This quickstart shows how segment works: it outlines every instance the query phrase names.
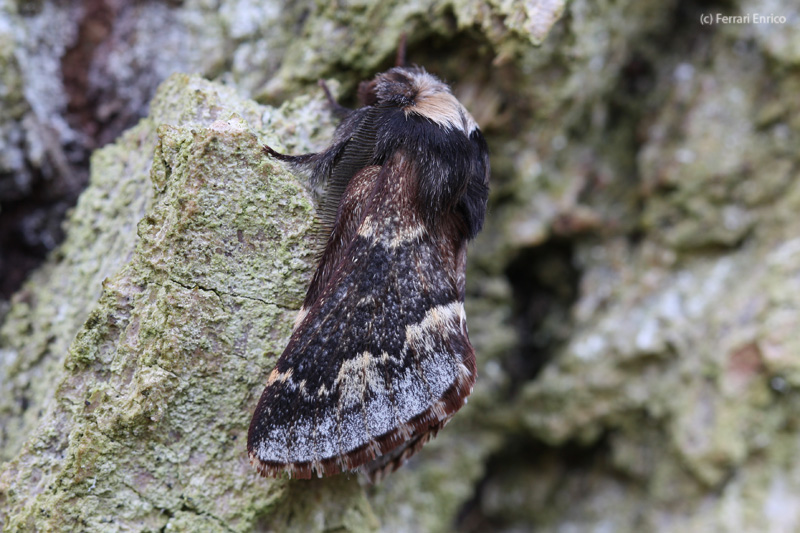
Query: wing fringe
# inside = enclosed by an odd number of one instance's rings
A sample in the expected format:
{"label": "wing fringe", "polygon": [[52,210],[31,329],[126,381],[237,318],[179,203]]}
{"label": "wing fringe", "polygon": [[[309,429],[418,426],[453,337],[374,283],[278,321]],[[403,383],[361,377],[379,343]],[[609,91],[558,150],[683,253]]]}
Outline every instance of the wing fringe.
{"label": "wing fringe", "polygon": [[249,451],[250,462],[263,477],[279,477],[286,472],[290,478],[303,479],[310,479],[314,472],[320,477],[361,470],[373,484],[401,466],[428,442],[437,435],[438,431],[445,426],[452,416],[465,405],[472,391],[476,376],[474,351],[470,350],[463,367],[456,380],[435,403],[426,410],[408,421],[354,449],[341,454],[315,461],[295,462],[264,461],[258,457],[254,450]]}

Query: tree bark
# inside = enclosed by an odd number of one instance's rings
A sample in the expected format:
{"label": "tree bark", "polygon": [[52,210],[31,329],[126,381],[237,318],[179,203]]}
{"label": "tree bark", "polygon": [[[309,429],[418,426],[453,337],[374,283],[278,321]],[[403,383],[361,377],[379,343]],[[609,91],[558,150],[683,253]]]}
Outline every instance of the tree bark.
{"label": "tree bark", "polygon": [[[90,181],[66,223],[66,239],[3,308],[0,338],[0,520],[5,530],[177,531],[518,531],[792,531],[800,527],[797,410],[800,405],[800,245],[799,114],[800,10],[790,2],[741,1],[706,9],[679,2],[541,2],[460,2],[324,7],[229,1],[217,6],[104,3],[115,21],[89,61],[69,60],[88,69],[82,83],[110,109],[138,118],[159,82],[145,118],[92,155]],[[367,486],[355,475],[305,481],[261,479],[248,464],[245,445],[248,422],[267,375],[282,351],[314,265],[313,196],[305,184],[259,152],[262,142],[294,154],[321,149],[330,138],[334,122],[314,81],[321,76],[338,79],[345,100],[359,81],[390,65],[401,33],[409,34],[408,58],[453,83],[457,95],[480,123],[492,149],[492,195],[486,229],[470,247],[466,306],[471,338],[478,356],[479,378],[469,403],[424,451],[378,486]],[[0,24],[0,59],[14,68],[4,69],[1,172],[21,175],[76,141],[67,99],[47,98],[40,77],[85,35],[86,16],[46,3],[34,14],[3,7],[17,33]],[[730,15],[774,12],[786,22],[725,24],[714,10]],[[92,117],[110,135],[129,123],[110,112]],[[49,37],[44,22],[68,12],[63,29]],[[40,56],[33,70],[23,74],[19,57]],[[169,70],[198,71],[215,81],[178,74],[164,80]],[[62,134],[43,152],[45,131]],[[161,51],[180,41],[174,57]]]}

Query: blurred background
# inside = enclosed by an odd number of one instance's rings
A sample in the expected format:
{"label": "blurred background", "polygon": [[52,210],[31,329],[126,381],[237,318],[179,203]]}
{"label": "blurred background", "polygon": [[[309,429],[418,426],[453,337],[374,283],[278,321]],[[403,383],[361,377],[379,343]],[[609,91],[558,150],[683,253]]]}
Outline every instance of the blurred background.
{"label": "blurred background", "polygon": [[[35,284],[22,285],[37,269],[41,280],[63,258],[64,220],[89,182],[92,156],[149,115],[156,89],[173,73],[196,73],[259,105],[277,107],[301,95],[320,98],[317,79],[333,79],[342,103],[354,106],[356,84],[393,65],[400,36],[407,35],[407,59],[449,82],[480,125],[491,149],[492,187],[486,229],[470,247],[467,300],[470,334],[478,355],[480,378],[469,404],[421,455],[378,487],[357,485],[284,486],[275,498],[284,511],[266,506],[221,524],[233,530],[536,531],[798,531],[800,525],[800,253],[800,5],[788,0],[689,1],[679,0],[568,1],[281,2],[249,0],[124,1],[120,0],[46,1],[0,0],[0,343],[0,416],[2,420],[0,504],[7,499],[32,447],[24,443],[51,401],[53,384],[34,394],[30,384],[61,373],[68,347],[102,291],[96,282],[85,307],[71,315],[71,325],[38,338],[35,350],[23,351],[32,328],[47,329],[61,320],[54,311],[44,326],[34,312]],[[325,136],[311,131],[312,145],[325,146]],[[134,512],[126,530],[148,530],[139,524]],[[317,515],[308,498],[320,502]]]}

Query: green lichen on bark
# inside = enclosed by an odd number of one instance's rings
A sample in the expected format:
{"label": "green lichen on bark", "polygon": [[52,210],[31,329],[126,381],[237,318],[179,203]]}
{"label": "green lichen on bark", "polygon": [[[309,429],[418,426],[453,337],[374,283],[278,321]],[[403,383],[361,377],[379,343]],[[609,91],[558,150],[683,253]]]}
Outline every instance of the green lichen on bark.
{"label": "green lichen on bark", "polygon": [[[92,308],[63,359],[53,352],[48,379],[52,396],[41,395],[42,417],[26,429],[30,433],[18,456],[4,465],[0,480],[4,524],[8,530],[125,530],[135,523],[140,531],[174,527],[184,530],[248,531],[261,516],[269,513],[286,488],[286,482],[262,480],[249,465],[244,447],[250,416],[268,368],[282,350],[314,262],[309,238],[315,214],[309,192],[282,168],[266,160],[261,152],[264,119],[279,130],[282,114],[240,99],[229,89],[194,78],[177,75],[164,84],[148,118],[111,147],[101,150],[94,160],[93,181],[73,215],[71,238],[59,252],[76,278],[72,291],[87,291],[82,302],[66,302],[80,320],[81,305]],[[43,277],[40,285],[26,288],[37,309],[50,309],[48,280],[59,285],[70,277]],[[15,301],[6,320],[6,329],[32,323],[27,302]],[[106,274],[99,300],[90,306],[93,291],[86,289],[94,275]],[[306,99],[303,107],[312,114],[321,102]],[[88,259],[81,245],[91,246],[93,238],[98,244]],[[129,153],[142,154],[130,163]],[[152,169],[141,161],[153,158]]]}
{"label": "green lichen on bark", "polygon": [[[259,99],[271,100],[295,91],[320,77],[339,74],[333,67],[346,65],[351,73],[346,86],[350,87],[362,80],[351,76],[370,76],[388,65],[387,58],[394,57],[402,35],[412,38],[411,46],[422,42],[421,50],[425,50],[431,39],[451,39],[461,33],[471,33],[496,49],[501,57],[508,58],[530,49],[532,44],[540,44],[564,11],[566,2],[562,0],[548,0],[532,3],[504,2],[477,2],[458,0],[445,1],[424,0],[412,3],[380,2],[362,2],[349,5],[349,9],[341,9],[337,4],[317,3],[309,9],[310,13],[302,29],[302,37],[288,44],[282,64],[275,74],[256,94]],[[423,57],[408,57],[410,63],[420,63]]]}
{"label": "green lichen on bark", "polygon": [[[594,153],[593,167],[611,179],[610,189],[626,185],[625,172],[635,172],[639,179],[626,183],[634,192],[631,203],[609,203],[608,189],[591,198],[585,193],[580,207],[590,207],[602,222],[582,238],[573,233],[574,263],[580,273],[580,291],[570,310],[570,334],[540,375],[523,385],[508,422],[527,435],[530,451],[502,461],[483,486],[484,515],[511,529],[517,526],[552,531],[567,524],[582,531],[601,526],[611,530],[752,531],[797,528],[798,515],[783,503],[800,489],[794,478],[798,403],[795,362],[798,301],[795,276],[798,268],[798,179],[796,99],[797,76],[764,59],[792,53],[771,49],[787,29],[776,25],[769,36],[755,26],[725,26],[704,36],[703,44],[688,53],[657,54],[652,92],[626,107],[645,119],[637,147],[606,131],[594,149],[591,135],[573,135],[566,155]],[[530,233],[545,243],[559,227],[546,221]],[[573,166],[556,164],[558,172],[567,179]],[[738,47],[755,32],[756,47]],[[757,12],[759,6],[742,2],[742,12]],[[637,155],[633,166],[625,162],[624,153]],[[565,211],[581,223],[580,213],[570,207]],[[629,224],[638,236],[617,232]],[[793,9],[784,4],[780,11],[789,16]]]}

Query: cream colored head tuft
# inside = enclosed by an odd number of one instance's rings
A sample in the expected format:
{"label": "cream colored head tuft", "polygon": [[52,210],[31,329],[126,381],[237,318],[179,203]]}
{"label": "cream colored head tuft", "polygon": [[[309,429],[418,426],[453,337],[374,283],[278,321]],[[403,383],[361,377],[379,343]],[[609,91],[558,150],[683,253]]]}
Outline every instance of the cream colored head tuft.
{"label": "cream colored head tuft", "polygon": [[455,97],[447,85],[434,76],[419,68],[415,68],[408,73],[415,93],[413,104],[403,108],[407,115],[413,113],[422,116],[443,127],[450,129],[460,129],[468,136],[478,127],[471,115]]}

